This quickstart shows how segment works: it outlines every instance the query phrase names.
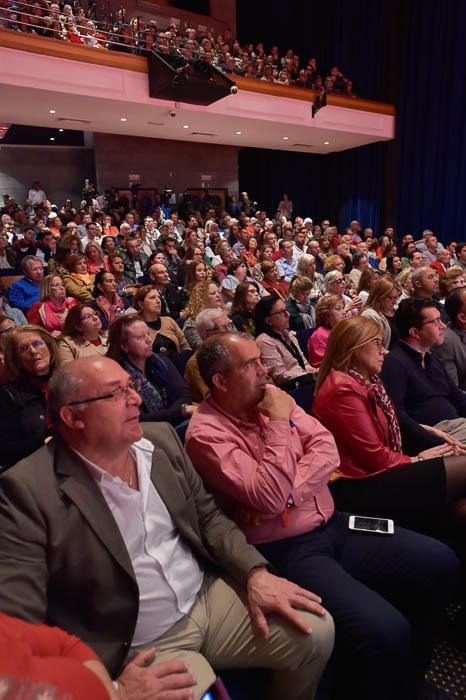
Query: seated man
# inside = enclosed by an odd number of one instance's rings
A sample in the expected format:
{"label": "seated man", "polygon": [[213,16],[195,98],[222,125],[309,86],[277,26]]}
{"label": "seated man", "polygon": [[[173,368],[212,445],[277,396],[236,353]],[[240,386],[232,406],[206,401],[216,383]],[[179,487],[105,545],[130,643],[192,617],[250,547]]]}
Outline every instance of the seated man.
{"label": "seated man", "polygon": [[466,288],[456,288],[447,297],[445,301],[445,310],[450,320],[445,330],[443,344],[433,346],[432,351],[433,355],[440,359],[450,378],[457,387],[466,392]]}
{"label": "seated man", "polygon": [[[194,675],[184,676],[184,688],[192,686],[195,699],[200,698],[215,678],[212,668],[268,667],[275,671],[269,698],[311,699],[333,646],[333,626],[331,618],[318,603],[321,599],[266,571],[267,563],[236,526],[219,511],[212,496],[207,493],[170,426],[147,423],[143,431],[139,422],[140,398],[123,368],[108,358],[87,357],[68,364],[53,376],[49,385],[49,415],[58,437],[26,459],[21,461],[0,479],[0,611],[26,620],[56,625],[79,637],[96,651],[113,678],[118,677],[120,698],[156,700],[172,696],[155,693],[159,667],[150,667],[155,642],[158,661],[183,660]],[[274,612],[286,619],[286,626],[275,616],[265,619]],[[176,677],[168,688],[177,688]],[[297,608],[317,614],[298,613]]]}
{"label": "seated man", "polygon": [[121,253],[124,263],[124,268],[123,279],[128,284],[133,285],[141,281],[146,269],[148,262],[148,258],[147,254],[140,250],[140,241],[135,237],[129,237],[126,243],[126,250]]}
{"label": "seated man", "polygon": [[350,532],[347,514],[335,513],[327,482],[339,463],[337,448],[331,434],[319,423],[301,410],[285,392],[266,384],[266,371],[261,363],[259,350],[253,340],[242,335],[225,333],[206,340],[197,352],[200,373],[211,392],[191,420],[186,439],[186,448],[195,466],[227,512],[243,529],[247,536],[280,572],[302,586],[319,594],[335,619],[338,678],[357,700],[412,700],[431,696],[423,679],[443,603],[437,596],[451,597],[457,583],[459,572],[457,560],[450,548],[432,539],[397,527],[391,537],[377,537]]}
{"label": "seated man", "polygon": [[[206,309],[197,315],[196,322],[196,329],[203,341],[215,334],[232,331],[233,327],[232,323],[226,314],[222,309]],[[184,378],[190,390],[192,399],[194,403],[200,403],[208,395],[209,389],[200,375],[196,352],[188,361],[185,368]]]}
{"label": "seated man", "polygon": [[178,289],[176,285],[170,282],[169,272],[165,264],[158,262],[154,262],[150,267],[148,273],[149,280],[148,283],[154,286],[158,291],[161,301],[161,315],[170,317],[174,319],[178,319],[181,311],[185,306],[187,299],[183,291]]}
{"label": "seated man", "polygon": [[13,305],[20,309],[25,315],[32,305],[40,299],[40,288],[42,280],[44,276],[44,270],[42,262],[37,256],[29,255],[24,257],[20,264],[24,275],[23,279],[18,280],[12,284],[9,290],[9,298]]}
{"label": "seated man", "polygon": [[455,386],[441,361],[431,353],[431,348],[442,344],[444,340],[445,325],[442,320],[437,302],[431,299],[408,298],[399,303],[395,318],[399,333],[400,343],[386,356],[381,373],[382,380],[396,407],[404,446],[408,454],[416,454],[420,451],[442,443],[442,436],[438,436],[432,431],[427,432],[423,426],[431,426],[448,434],[462,443],[466,443],[466,394]]}
{"label": "seated man", "polygon": [[291,241],[282,239],[279,244],[280,256],[276,262],[280,277],[284,279],[289,284],[296,273],[297,263],[297,259],[293,257],[293,244]]}

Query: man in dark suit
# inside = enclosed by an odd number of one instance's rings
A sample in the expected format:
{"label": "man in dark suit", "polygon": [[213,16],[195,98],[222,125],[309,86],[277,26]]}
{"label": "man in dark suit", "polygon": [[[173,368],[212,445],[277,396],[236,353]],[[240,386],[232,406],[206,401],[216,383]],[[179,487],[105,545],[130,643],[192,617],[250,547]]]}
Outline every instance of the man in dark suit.
{"label": "man in dark suit", "polygon": [[[56,625],[80,637],[96,651],[117,683],[120,698],[157,700],[164,689],[184,688],[178,698],[200,697],[214,680],[213,668],[268,667],[275,671],[268,698],[311,698],[333,647],[333,623],[318,597],[268,572],[266,560],[247,541],[235,524],[223,515],[195,472],[174,433],[167,424],[146,424],[144,435],[139,420],[140,398],[124,370],[113,360],[98,357],[73,361],[57,372],[49,384],[49,412],[59,436],[8,471],[0,482],[0,611],[28,620]],[[152,664],[154,642],[162,664]],[[285,618],[286,624],[268,616],[272,613]]]}

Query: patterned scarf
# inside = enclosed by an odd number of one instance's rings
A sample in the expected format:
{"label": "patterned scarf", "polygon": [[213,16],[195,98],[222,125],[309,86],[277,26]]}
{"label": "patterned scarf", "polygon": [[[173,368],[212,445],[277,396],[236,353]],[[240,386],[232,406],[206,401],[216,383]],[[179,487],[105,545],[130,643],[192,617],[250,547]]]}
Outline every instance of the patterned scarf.
{"label": "patterned scarf", "polygon": [[373,397],[383,412],[387,419],[389,432],[388,437],[388,446],[392,451],[402,453],[402,443],[400,429],[394,405],[392,401],[388,395],[382,382],[376,374],[367,379],[351,368],[348,373],[362,386],[367,389],[369,395]]}
{"label": "patterned scarf", "polygon": [[121,297],[117,294],[115,294],[111,303],[105,296],[101,295],[97,296],[96,301],[97,304],[103,312],[109,323],[113,322],[125,309],[124,303]]}
{"label": "patterned scarf", "polygon": [[142,383],[139,393],[143,402],[142,407],[142,413],[153,413],[167,408],[168,404],[168,395],[165,387],[157,387],[146,378],[145,374],[126,360],[121,361],[122,366],[128,373],[132,380],[139,379]]}

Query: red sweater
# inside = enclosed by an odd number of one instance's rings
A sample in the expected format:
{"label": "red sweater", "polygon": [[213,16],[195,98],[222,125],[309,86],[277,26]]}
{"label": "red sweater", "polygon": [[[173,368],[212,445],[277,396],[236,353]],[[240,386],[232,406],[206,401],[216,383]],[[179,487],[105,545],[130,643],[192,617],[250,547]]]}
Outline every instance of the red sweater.
{"label": "red sweater", "polygon": [[7,688],[3,697],[16,698],[20,689],[24,692],[24,697],[33,698],[46,697],[55,700],[61,700],[65,697],[70,700],[108,700],[109,696],[103,684],[92,671],[83,666],[83,662],[97,659],[96,655],[81,641],[58,628],[31,624],[0,613],[0,689]]}
{"label": "red sweater", "polygon": [[339,371],[331,370],[314,400],[312,410],[314,414],[333,435],[337,445],[341,462],[339,472],[342,476],[353,478],[364,478],[397,467],[404,466],[411,463],[411,457],[392,451],[388,446],[388,420],[368,391],[349,375]]}

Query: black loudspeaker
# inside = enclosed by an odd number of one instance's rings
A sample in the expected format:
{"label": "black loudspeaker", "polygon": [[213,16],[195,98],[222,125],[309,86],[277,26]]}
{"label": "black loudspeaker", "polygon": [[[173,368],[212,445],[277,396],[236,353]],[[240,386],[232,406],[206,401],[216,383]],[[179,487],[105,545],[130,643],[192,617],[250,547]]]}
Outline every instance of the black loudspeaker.
{"label": "black loudspeaker", "polygon": [[209,105],[237,91],[235,82],[207,62],[197,59],[186,60],[180,56],[174,56],[157,52],[151,52],[148,57],[149,67],[149,96],[154,98],[201,105]]}

